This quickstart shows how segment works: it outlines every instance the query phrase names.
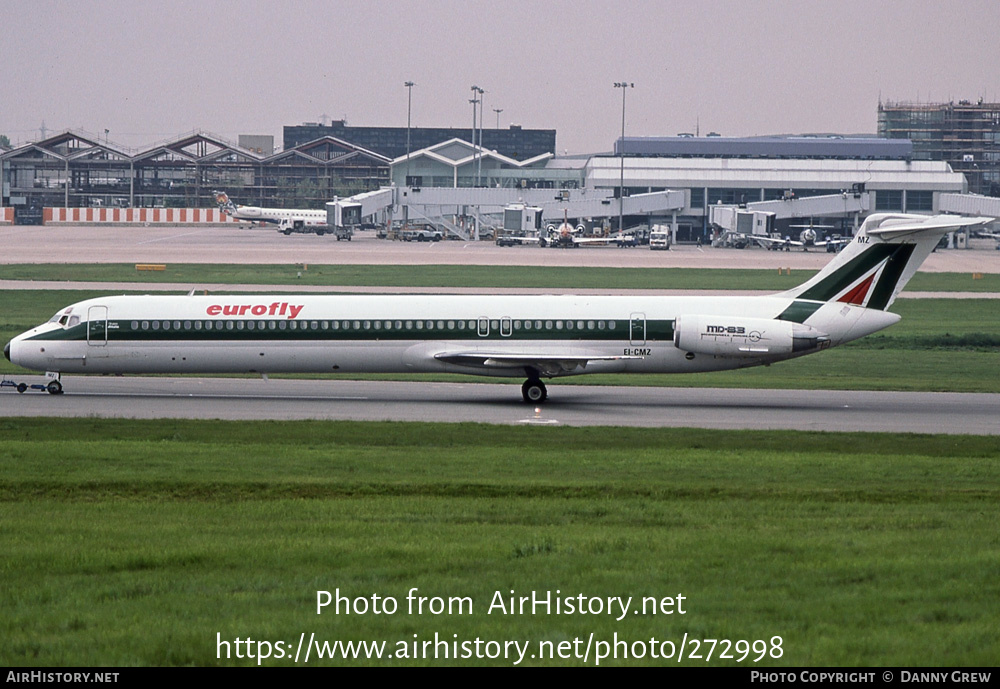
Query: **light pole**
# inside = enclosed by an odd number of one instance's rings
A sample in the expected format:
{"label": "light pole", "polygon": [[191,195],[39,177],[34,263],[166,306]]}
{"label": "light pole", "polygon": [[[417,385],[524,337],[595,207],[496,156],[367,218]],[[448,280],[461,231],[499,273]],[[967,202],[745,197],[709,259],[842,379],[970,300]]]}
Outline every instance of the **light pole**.
{"label": "light pole", "polygon": [[408,91],[407,131],[407,145],[406,168],[406,175],[404,181],[404,186],[409,186],[410,172],[410,158],[411,144],[410,139],[411,117],[412,87],[416,84],[411,81],[405,81],[404,86]]}
{"label": "light pole", "polygon": [[496,124],[496,129],[499,129],[499,116],[503,111],[503,109],[501,109],[493,108],[493,110],[496,114],[497,119]]}
{"label": "light pole", "polygon": [[477,171],[476,180],[477,186],[481,186],[481,172],[483,141],[483,116],[485,108],[485,97],[484,99],[485,90],[479,89],[480,101],[479,126],[479,157],[477,165]]}
{"label": "light pole", "polygon": [[478,86],[474,85],[471,88],[473,96],[469,102],[473,105],[472,122],[472,136],[471,140],[474,150],[473,164],[475,165],[477,159],[476,138],[476,105],[481,102],[477,97],[477,93],[481,90]]}
{"label": "light pole", "polygon": [[[472,86],[473,96],[473,134],[474,156],[474,162],[476,166],[476,179],[475,186],[479,187],[481,168],[482,126],[482,115],[485,90],[475,85]],[[475,107],[478,102],[480,104],[479,125],[479,141],[477,146],[476,137],[476,122]]]}
{"label": "light pole", "polygon": [[[476,138],[476,107],[480,100],[473,98],[469,100],[473,107],[473,115],[472,136],[471,140],[473,147],[473,168],[476,158],[476,150],[475,146]],[[470,173],[470,179],[472,174]]]}
{"label": "light pole", "polygon": [[625,135],[625,96],[628,88],[634,88],[634,83],[622,82],[614,82],[614,88],[622,88],[622,119],[620,159],[620,176],[619,203],[620,207],[619,228],[619,233],[623,232],[623,202],[625,193],[624,190],[624,155],[625,143],[624,139]]}

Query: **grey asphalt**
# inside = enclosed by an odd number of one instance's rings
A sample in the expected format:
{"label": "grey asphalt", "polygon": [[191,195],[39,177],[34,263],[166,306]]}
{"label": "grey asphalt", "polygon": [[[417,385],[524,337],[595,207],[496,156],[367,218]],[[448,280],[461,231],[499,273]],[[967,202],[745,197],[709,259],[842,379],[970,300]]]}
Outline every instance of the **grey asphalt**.
{"label": "grey asphalt", "polygon": [[[57,396],[31,391],[20,395],[9,388],[0,390],[0,416],[281,420],[301,419],[466,422],[517,425],[680,427],[731,429],[784,429],[818,431],[860,431],[1000,435],[1000,394],[939,393],[630,387],[549,384],[549,402],[536,408],[522,402],[519,385],[474,382],[456,383],[325,380],[289,380],[63,376],[66,393]],[[44,379],[27,376],[18,379],[38,383]]]}
{"label": "grey asphalt", "polygon": [[[362,265],[367,264],[422,265],[433,264],[638,267],[745,268],[776,269],[783,268],[817,270],[833,258],[824,251],[769,251],[758,248],[741,250],[681,245],[666,251],[652,251],[645,247],[622,249],[615,247],[590,247],[571,249],[540,248],[536,246],[499,247],[491,242],[446,241],[425,243],[377,240],[372,232],[359,233],[352,242],[339,242],[329,236],[303,235],[284,236],[273,230],[174,225],[141,227],[119,226],[0,226],[0,264],[35,263],[202,263]],[[920,269],[927,272],[1000,273],[1000,255],[993,240],[974,240],[976,249],[936,251]]]}

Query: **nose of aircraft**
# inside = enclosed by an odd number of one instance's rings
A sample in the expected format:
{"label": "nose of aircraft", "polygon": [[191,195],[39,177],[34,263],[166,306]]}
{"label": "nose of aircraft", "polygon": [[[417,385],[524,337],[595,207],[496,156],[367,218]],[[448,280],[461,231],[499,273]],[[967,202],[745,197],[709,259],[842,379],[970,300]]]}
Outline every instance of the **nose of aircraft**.
{"label": "nose of aircraft", "polygon": [[3,351],[5,358],[9,359],[10,361],[10,342],[8,342],[5,346]]}

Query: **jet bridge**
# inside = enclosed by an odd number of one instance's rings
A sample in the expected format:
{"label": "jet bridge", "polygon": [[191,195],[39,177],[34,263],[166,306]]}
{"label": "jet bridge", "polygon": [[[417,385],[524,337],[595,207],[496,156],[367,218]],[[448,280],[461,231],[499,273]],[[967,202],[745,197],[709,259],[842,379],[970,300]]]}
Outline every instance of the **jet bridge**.
{"label": "jet bridge", "polygon": [[974,216],[988,216],[1000,219],[1000,198],[989,197],[973,194],[961,194],[941,193],[939,199],[939,211],[943,212]]}
{"label": "jet bridge", "polygon": [[[736,233],[740,232],[741,218],[744,214],[761,214],[769,216],[775,220],[784,220],[801,218],[842,216],[853,212],[856,229],[859,214],[869,212],[871,205],[869,192],[860,190],[852,190],[834,194],[799,198],[789,194],[784,198],[777,200],[748,203],[744,206],[720,205],[710,206],[710,222],[725,231]],[[755,230],[762,225],[754,221],[755,234],[761,234]]]}
{"label": "jet bridge", "polygon": [[[487,222],[501,228],[504,206],[520,203],[541,208],[544,220],[560,220],[565,216],[576,218],[605,218],[629,215],[676,214],[686,206],[686,192],[669,190],[629,196],[621,200],[608,195],[607,190],[579,189],[456,188],[451,187],[387,187],[380,190],[327,202],[328,223],[335,227],[349,219],[365,217],[384,211],[389,225],[394,214],[401,212],[405,218],[416,217],[435,225],[444,231],[468,239],[478,236],[479,226]],[[464,226],[451,221],[458,216],[469,219],[470,223]]]}

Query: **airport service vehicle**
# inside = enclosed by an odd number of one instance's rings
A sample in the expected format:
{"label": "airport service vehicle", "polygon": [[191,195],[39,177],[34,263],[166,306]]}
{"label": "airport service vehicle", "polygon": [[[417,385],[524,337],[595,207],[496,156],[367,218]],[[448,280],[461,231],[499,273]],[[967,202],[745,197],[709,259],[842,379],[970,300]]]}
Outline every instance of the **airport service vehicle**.
{"label": "airport service vehicle", "polygon": [[299,234],[315,234],[319,236],[329,233],[333,233],[334,229],[329,226],[325,221],[321,223],[310,223],[301,219],[283,218],[277,224],[277,228],[279,232],[287,236],[294,233]]}
{"label": "airport service vehicle", "polygon": [[431,241],[436,242],[441,240],[443,236],[440,231],[424,229],[413,229],[409,230],[405,230],[401,235],[402,241],[410,241],[427,242]]}
{"label": "airport service vehicle", "polygon": [[649,248],[652,250],[669,250],[671,243],[671,232],[669,227],[665,228],[658,225],[654,225],[650,233],[649,242]]}
{"label": "airport service vehicle", "polygon": [[8,359],[19,366],[48,373],[50,393],[62,391],[61,373],[165,374],[370,372],[451,373],[523,378],[522,399],[535,405],[546,400],[547,390],[541,379],[588,373],[673,373],[715,371],[765,365],[813,353],[866,336],[896,323],[900,317],[887,310],[943,234],[956,228],[990,222],[989,218],[879,214],[868,217],[851,243],[814,277],[794,289],[768,296],[332,295],[270,296],[257,295],[111,296],[85,300],[60,309],[49,321],[13,338],[3,349]]}

